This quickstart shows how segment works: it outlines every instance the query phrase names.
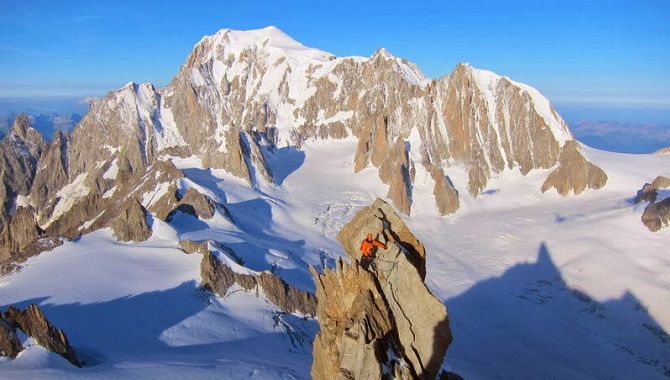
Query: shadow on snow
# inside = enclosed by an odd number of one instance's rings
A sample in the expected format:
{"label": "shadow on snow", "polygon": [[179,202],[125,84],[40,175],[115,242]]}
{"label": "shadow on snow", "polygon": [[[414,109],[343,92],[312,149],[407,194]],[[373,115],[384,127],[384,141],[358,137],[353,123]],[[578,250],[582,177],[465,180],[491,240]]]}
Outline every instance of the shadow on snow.
{"label": "shadow on snow", "polygon": [[288,146],[281,148],[275,148],[271,150],[267,149],[262,150],[269,166],[271,168],[273,180],[276,185],[281,186],[287,177],[301,167],[305,160],[305,153],[295,147]]}
{"label": "shadow on snow", "polygon": [[603,303],[596,301],[584,292],[568,286],[551,258],[548,248],[544,243],[540,246],[537,262],[516,265],[498,277],[479,282],[463,294],[445,301],[449,312],[454,339],[445,360],[467,379],[469,370],[480,376],[510,378],[598,378],[619,379],[642,378],[649,379],[670,377],[670,337],[648,313],[645,306],[630,292]]}
{"label": "shadow on snow", "polygon": [[[198,287],[195,281],[188,281],[174,288],[161,291],[154,291],[91,304],[49,304],[47,298],[41,297],[1,306],[0,311],[12,306],[22,309],[33,303],[38,304],[49,321],[55,326],[64,331],[78,356],[84,363],[84,369],[73,367],[69,373],[75,376],[90,374],[94,371],[96,376],[106,373],[112,376],[127,364],[143,367],[173,366],[178,363],[183,366],[215,369],[220,370],[227,363],[236,363],[241,367],[264,368],[269,371],[285,371],[295,378],[308,378],[311,362],[311,345],[318,328],[315,320],[304,320],[289,314],[269,312],[266,322],[274,325],[274,331],[261,331],[235,339],[209,339],[210,343],[187,344],[175,346],[162,341],[162,333],[210,307],[215,314],[220,314],[221,310],[212,304],[210,297],[214,296]],[[205,320],[220,323],[220,327],[207,325],[211,331],[236,329],[235,320],[225,316],[216,317],[210,316]],[[256,297],[251,291],[248,297]]]}
{"label": "shadow on snow", "polygon": [[270,269],[280,271],[279,275],[286,281],[304,290],[314,292],[314,286],[312,276],[307,269],[308,265],[290,265],[284,268],[283,264],[291,260],[297,263],[303,260],[305,255],[304,250],[305,240],[290,240],[272,232],[273,224],[273,211],[269,199],[255,198],[250,200],[227,205],[236,225],[247,235],[240,237],[240,242],[223,242],[223,244],[233,249],[237,255],[243,258],[246,267],[258,271]]}

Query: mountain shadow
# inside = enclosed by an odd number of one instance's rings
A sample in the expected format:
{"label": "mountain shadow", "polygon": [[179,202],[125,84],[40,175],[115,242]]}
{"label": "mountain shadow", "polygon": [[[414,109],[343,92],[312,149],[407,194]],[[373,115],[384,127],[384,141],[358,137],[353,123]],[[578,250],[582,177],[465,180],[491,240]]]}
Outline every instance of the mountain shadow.
{"label": "mountain shadow", "polygon": [[551,258],[548,248],[544,243],[540,246],[537,262],[519,264],[509,269],[501,276],[480,282],[464,293],[446,301],[455,338],[446,358],[455,371],[466,378],[472,377],[516,379],[634,379],[670,379],[670,336],[652,317],[634,294],[627,292],[619,298],[601,302],[596,301],[585,292],[567,285]]}
{"label": "mountain shadow", "polygon": [[[201,291],[195,281],[189,281],[171,289],[150,292],[101,302],[86,304],[77,303],[53,305],[43,298],[31,299],[9,305],[0,306],[0,311],[12,306],[22,309],[33,303],[38,304],[47,318],[56,326],[64,331],[78,355],[97,357],[92,364],[90,360],[83,366],[88,366],[113,358],[112,360],[125,359],[142,356],[146,352],[163,352],[167,346],[158,338],[163,331],[198,313],[207,306],[207,302],[197,296]],[[79,359],[86,362],[85,358]]]}
{"label": "mountain shadow", "polygon": [[[214,378],[235,378],[230,373],[248,367],[266,373],[286,372],[287,378],[308,379],[312,341],[318,328],[315,321],[283,313],[255,314],[242,319],[229,309],[241,301],[236,299],[231,305],[222,304],[209,293],[201,289],[195,281],[187,281],[177,287],[88,304],[75,303],[54,305],[42,297],[0,306],[1,311],[12,305],[22,309],[32,303],[37,303],[49,320],[66,334],[84,368],[66,366],[51,369],[53,378],[134,378],[147,376],[146,368],[166,366],[175,368],[174,378],[181,368],[200,368]],[[264,323],[275,328],[256,331],[253,320],[250,328],[245,322],[259,318],[269,320]],[[0,374],[6,364],[11,369],[11,361],[0,361]],[[153,374],[162,378],[166,375],[163,369]],[[250,302],[258,302],[255,295],[249,294]],[[30,368],[25,368],[26,378],[31,378]],[[269,362],[262,363],[263,358]]]}

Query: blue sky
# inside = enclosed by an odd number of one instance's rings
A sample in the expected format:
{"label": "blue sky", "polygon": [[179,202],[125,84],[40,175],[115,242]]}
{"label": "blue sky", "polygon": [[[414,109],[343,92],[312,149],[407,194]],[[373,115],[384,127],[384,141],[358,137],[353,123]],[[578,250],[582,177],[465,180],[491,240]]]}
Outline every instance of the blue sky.
{"label": "blue sky", "polygon": [[95,1],[0,0],[0,97],[102,95],[129,82],[151,82],[159,87],[168,84],[195,44],[203,37],[224,28],[246,30],[275,25],[301,43],[341,56],[370,56],[378,47],[384,47],[393,54],[416,63],[427,76],[437,78],[450,72],[458,62],[467,62],[478,68],[487,69],[537,88],[554,103],[580,105],[605,105],[670,109],[670,0],[590,1],[525,1],[303,1]]}

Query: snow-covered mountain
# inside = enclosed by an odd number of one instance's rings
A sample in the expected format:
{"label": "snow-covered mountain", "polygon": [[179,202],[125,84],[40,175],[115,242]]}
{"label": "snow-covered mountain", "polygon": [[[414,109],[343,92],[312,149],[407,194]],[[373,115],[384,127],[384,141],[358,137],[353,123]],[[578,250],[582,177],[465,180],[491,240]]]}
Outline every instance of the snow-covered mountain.
{"label": "snow-covered mountain", "polygon": [[[298,289],[315,292],[310,266],[323,269],[345,254],[334,237],[343,225],[377,197],[387,198],[405,216],[408,226],[426,246],[426,284],[448,308],[454,339],[444,363],[467,378],[541,378],[551,376],[585,378],[662,378],[670,375],[670,316],[663,307],[670,294],[669,261],[663,257],[668,228],[652,234],[640,221],[644,204],[634,205],[636,192],[659,175],[669,176],[668,155],[634,156],[607,153],[580,146],[550,104],[536,89],[461,63],[446,77],[428,80],[416,66],[381,49],[370,57],[338,57],[300,44],[273,27],[249,32],[223,30],[200,41],[167,88],[131,83],[95,102],[71,135],[59,135],[30,156],[21,156],[23,149],[5,149],[15,157],[25,157],[35,170],[22,183],[4,182],[2,260],[22,260],[35,239],[62,237],[63,245],[24,262],[20,271],[0,276],[0,306],[39,303],[47,317],[66,333],[85,366],[78,370],[32,345],[17,358],[0,360],[2,371],[13,377],[89,377],[308,378],[316,322],[281,311],[261,292],[230,291],[221,299],[200,290],[199,254],[184,255],[179,242],[208,240],[221,245],[221,255],[255,273],[271,272]],[[5,143],[26,147],[28,125],[21,136]],[[16,228],[32,231],[17,240]],[[659,202],[667,195],[659,188]]]}
{"label": "snow-covered mountain", "polygon": [[[224,30],[199,42],[169,86],[156,90],[152,85],[131,83],[92,105],[91,110],[73,133],[68,154],[68,174],[71,181],[96,167],[105,166],[115,160],[127,161],[131,171],[142,170],[166,155],[197,156],[206,167],[220,168],[255,185],[259,180],[272,181],[272,169],[266,161],[275,148],[300,147],[309,139],[339,139],[351,136],[358,140],[354,173],[370,166],[378,168],[380,180],[389,185],[388,197],[406,214],[411,213],[413,178],[418,166],[426,168],[435,184],[435,198],[442,214],[454,213],[458,208],[458,192],[481,193],[489,178],[507,169],[518,169],[524,174],[533,169],[553,167],[558,161],[561,147],[572,137],[565,124],[536,90],[488,72],[460,64],[451,75],[436,81],[427,80],[416,66],[381,49],[369,58],[339,58],[301,45],[274,27],[248,32]],[[37,210],[42,222],[48,220],[48,211]],[[466,171],[467,179],[456,178],[461,171]]]}

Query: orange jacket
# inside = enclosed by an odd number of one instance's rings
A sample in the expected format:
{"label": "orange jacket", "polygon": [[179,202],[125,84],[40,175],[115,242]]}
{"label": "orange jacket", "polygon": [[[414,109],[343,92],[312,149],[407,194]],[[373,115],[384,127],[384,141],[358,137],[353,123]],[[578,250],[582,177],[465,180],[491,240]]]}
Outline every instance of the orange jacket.
{"label": "orange jacket", "polygon": [[360,252],[361,250],[362,255],[367,257],[372,255],[374,252],[374,246],[380,247],[386,249],[388,249],[386,245],[376,240],[372,240],[364,239],[361,243]]}

